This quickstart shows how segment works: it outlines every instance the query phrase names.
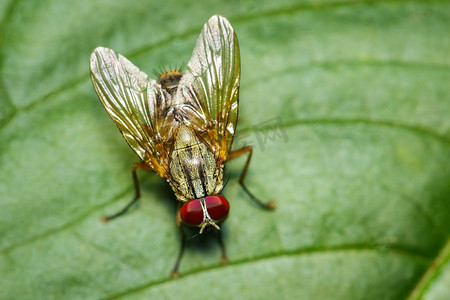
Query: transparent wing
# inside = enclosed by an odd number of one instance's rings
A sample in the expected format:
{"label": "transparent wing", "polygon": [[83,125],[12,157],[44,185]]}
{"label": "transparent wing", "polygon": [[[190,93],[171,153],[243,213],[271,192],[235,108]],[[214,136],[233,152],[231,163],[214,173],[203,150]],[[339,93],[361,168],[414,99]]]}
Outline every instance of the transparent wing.
{"label": "transparent wing", "polygon": [[169,178],[168,167],[168,153],[173,141],[173,133],[176,123],[174,119],[174,109],[171,104],[171,97],[166,91],[161,89],[158,83],[147,76],[123,56],[108,48],[97,47],[91,55],[90,62],[91,78],[96,91],[105,108],[130,146],[140,158],[144,162],[162,177]]}
{"label": "transparent wing", "polygon": [[179,112],[183,122],[191,125],[214,152],[219,161],[225,161],[230,150],[236,127],[238,112],[238,106],[240,71],[240,59],[238,42],[234,30],[228,20],[221,16],[215,15],[209,19],[203,28],[198,39],[191,58],[187,65],[186,71],[181,80],[176,99]]}

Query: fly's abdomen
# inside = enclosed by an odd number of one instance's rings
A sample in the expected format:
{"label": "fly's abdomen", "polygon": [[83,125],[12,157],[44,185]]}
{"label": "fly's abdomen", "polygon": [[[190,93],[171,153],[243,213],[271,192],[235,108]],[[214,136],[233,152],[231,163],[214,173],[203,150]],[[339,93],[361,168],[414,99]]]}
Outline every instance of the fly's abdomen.
{"label": "fly's abdomen", "polygon": [[218,165],[212,152],[202,143],[191,129],[185,125],[181,125],[176,134],[174,148],[171,155],[170,169],[171,177],[170,183],[177,197],[181,201],[186,201],[192,199],[198,199],[214,193],[218,193],[222,188],[223,183],[222,174],[222,167]]}

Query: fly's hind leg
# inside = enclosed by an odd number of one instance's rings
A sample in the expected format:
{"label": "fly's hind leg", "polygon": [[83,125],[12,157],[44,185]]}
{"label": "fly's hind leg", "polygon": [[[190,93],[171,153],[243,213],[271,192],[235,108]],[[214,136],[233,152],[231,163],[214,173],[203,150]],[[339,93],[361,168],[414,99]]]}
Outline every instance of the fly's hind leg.
{"label": "fly's hind leg", "polygon": [[240,156],[246,153],[249,153],[246,163],[240,177],[239,182],[242,187],[247,194],[249,195],[252,200],[262,208],[271,210],[275,208],[275,204],[273,201],[265,202],[262,201],[252,194],[245,185],[244,181],[247,171],[252,155],[252,147],[248,146],[246,146],[239,149],[230,152],[228,156],[227,161],[228,161],[235,158]]}
{"label": "fly's hind leg", "polygon": [[137,177],[136,170],[140,169],[143,170],[151,171],[151,169],[145,164],[141,162],[142,163],[137,163],[133,164],[132,169],[132,174],[134,185],[135,191],[135,195],[133,199],[122,209],[116,213],[112,215],[108,216],[104,216],[100,219],[104,222],[106,222],[116,218],[123,215],[124,214],[139,200],[140,195],[140,191],[138,179]]}

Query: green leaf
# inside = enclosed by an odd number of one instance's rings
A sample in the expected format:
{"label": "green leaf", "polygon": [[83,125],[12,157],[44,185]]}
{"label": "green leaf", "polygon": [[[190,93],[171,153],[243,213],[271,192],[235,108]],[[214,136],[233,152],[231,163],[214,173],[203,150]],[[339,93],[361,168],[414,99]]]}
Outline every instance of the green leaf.
{"label": "green leaf", "polygon": [[[446,1],[178,1],[51,1],[9,1],[0,3],[0,299],[447,299],[450,292],[450,55],[450,3]],[[207,235],[190,240],[176,281],[168,278],[181,242],[175,222],[175,199],[168,185],[158,176],[139,172],[142,191],[141,203],[123,217],[103,225],[98,218],[121,209],[134,195],[130,166],[137,160],[99,102],[90,82],[88,64],[91,51],[99,45],[119,51],[154,78],[159,70],[186,64],[202,26],[212,14],[222,14],[232,22],[240,41],[242,69],[240,118],[235,146],[254,145],[254,153],[246,181],[248,188],[264,200],[274,199],[278,208],[273,213],[258,209],[236,182],[246,159],[240,158],[227,164],[228,183],[223,192],[231,204],[231,214],[222,227],[230,264],[220,265],[220,249],[214,236]]]}

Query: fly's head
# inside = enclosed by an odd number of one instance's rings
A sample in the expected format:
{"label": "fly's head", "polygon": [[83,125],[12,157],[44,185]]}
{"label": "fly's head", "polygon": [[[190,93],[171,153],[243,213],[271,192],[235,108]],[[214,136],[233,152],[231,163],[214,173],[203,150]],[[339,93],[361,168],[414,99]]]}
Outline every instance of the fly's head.
{"label": "fly's head", "polygon": [[198,199],[191,200],[185,203],[182,207],[180,211],[180,216],[182,221],[186,224],[190,226],[196,226],[200,227],[200,235],[203,231],[207,226],[212,226],[219,230],[221,230],[217,224],[224,220],[228,215],[230,207],[228,202],[225,197],[218,195],[210,195],[205,197]]}

